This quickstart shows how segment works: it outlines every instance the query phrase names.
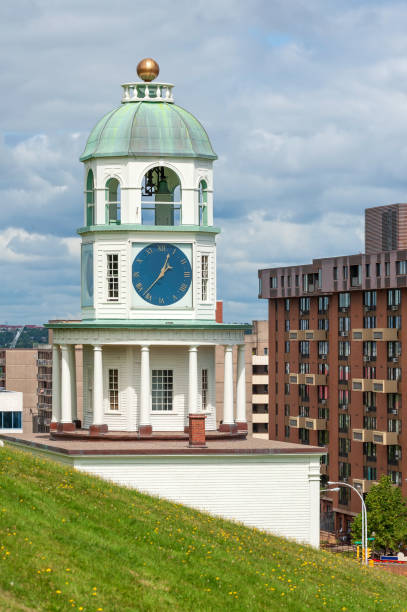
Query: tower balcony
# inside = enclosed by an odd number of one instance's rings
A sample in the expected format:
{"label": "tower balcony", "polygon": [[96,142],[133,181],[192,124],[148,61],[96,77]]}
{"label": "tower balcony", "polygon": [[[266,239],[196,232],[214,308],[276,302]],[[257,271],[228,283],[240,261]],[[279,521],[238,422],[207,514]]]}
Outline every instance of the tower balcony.
{"label": "tower balcony", "polygon": [[352,391],[360,391],[364,392],[369,391],[380,393],[398,393],[398,381],[394,380],[363,379],[352,379]]}
{"label": "tower balcony", "polygon": [[352,329],[352,340],[357,341],[394,341],[398,339],[398,329],[392,328],[373,328],[369,329]]}
{"label": "tower balcony", "polygon": [[303,384],[311,386],[322,385],[327,385],[327,379],[326,375],[320,374],[311,374],[293,373],[289,375],[289,380],[290,384]]}
{"label": "tower balcony", "polygon": [[317,431],[322,431],[327,429],[327,423],[326,419],[310,418],[305,417],[304,426],[305,430],[306,429]]}
{"label": "tower balcony", "polygon": [[372,442],[373,440],[373,430],[363,429],[353,429],[352,432],[352,440],[356,442]]}
{"label": "tower balcony", "polygon": [[384,446],[394,445],[398,445],[398,433],[394,432],[379,431],[375,430],[373,432],[373,440],[372,440],[375,444],[386,445]]}
{"label": "tower balcony", "polygon": [[318,341],[327,340],[327,330],[293,330],[289,332],[289,339],[295,341],[313,340]]}
{"label": "tower balcony", "polygon": [[361,479],[354,478],[353,480],[353,484],[356,489],[361,493],[368,493],[369,491],[372,487],[373,486],[378,484],[378,482],[373,480]]}
{"label": "tower balcony", "polygon": [[289,416],[291,417],[286,417],[285,422],[285,424],[293,428],[303,428],[305,427],[305,423],[306,417],[296,416]]}

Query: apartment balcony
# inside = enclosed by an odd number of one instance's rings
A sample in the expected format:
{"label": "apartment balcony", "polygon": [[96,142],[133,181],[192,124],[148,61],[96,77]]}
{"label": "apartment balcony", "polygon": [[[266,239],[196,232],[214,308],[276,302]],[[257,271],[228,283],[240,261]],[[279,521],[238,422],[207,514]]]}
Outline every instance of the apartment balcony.
{"label": "apartment balcony", "polygon": [[373,430],[373,439],[372,441],[376,444],[385,445],[387,446],[392,445],[398,445],[398,438],[399,434],[395,432],[390,432]]}
{"label": "apartment balcony", "polygon": [[37,366],[53,367],[52,366],[52,359],[37,359]]}
{"label": "apartment balcony", "polygon": [[352,439],[353,441],[362,442],[372,442],[373,440],[373,430],[363,429],[352,429]]}
{"label": "apartment balcony", "polygon": [[285,422],[286,425],[288,425],[293,428],[304,428],[304,424],[306,419],[306,417],[296,416],[289,416],[291,417],[286,417]]}
{"label": "apartment balcony", "polygon": [[252,365],[268,365],[268,355],[252,355]]}
{"label": "apartment balcony", "polygon": [[322,341],[327,339],[327,330],[294,330],[289,332],[289,340],[297,341],[312,340],[318,341]]}
{"label": "apartment balcony", "polygon": [[51,373],[47,374],[38,373],[37,376],[37,380],[39,381],[43,381],[52,382],[52,375]]}
{"label": "apartment balcony", "polygon": [[365,392],[369,391],[381,393],[398,393],[398,381],[392,380],[365,379],[352,379],[352,390]]}
{"label": "apartment balcony", "polygon": [[372,486],[373,486],[379,483],[378,482],[373,480],[362,479],[358,479],[354,478],[353,480],[353,484],[356,489],[361,493],[368,493]]}
{"label": "apartment balcony", "polygon": [[310,418],[305,417],[305,419],[304,428],[307,429],[317,431],[327,430],[327,423],[326,419]]}
{"label": "apartment balcony", "polygon": [[392,328],[373,328],[369,329],[352,329],[352,340],[357,341],[394,341],[398,339],[398,329]]}
{"label": "apartment balcony", "polygon": [[312,386],[319,385],[326,385],[326,375],[320,374],[308,374],[294,373],[289,375],[289,382],[292,384],[304,384]]}
{"label": "apartment balcony", "polygon": [[252,384],[255,385],[268,385],[269,380],[268,379],[268,374],[256,374],[252,376]]}
{"label": "apartment balcony", "polygon": [[269,395],[267,394],[252,394],[252,404],[268,404],[269,400]]}
{"label": "apartment balcony", "polygon": [[269,416],[267,412],[265,413],[252,413],[252,422],[255,423],[263,423],[261,424],[267,423],[268,425],[269,421]]}

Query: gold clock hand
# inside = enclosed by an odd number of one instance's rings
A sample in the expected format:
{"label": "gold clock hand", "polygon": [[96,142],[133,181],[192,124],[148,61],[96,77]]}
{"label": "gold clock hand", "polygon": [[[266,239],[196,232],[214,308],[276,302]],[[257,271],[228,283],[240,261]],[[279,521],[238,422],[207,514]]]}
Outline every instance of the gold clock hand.
{"label": "gold clock hand", "polygon": [[168,266],[167,268],[167,263],[169,258],[169,254],[167,254],[166,259],[162,268],[158,276],[148,288],[144,293],[143,295],[147,295],[145,294],[150,291],[150,290],[164,275],[167,270],[171,268],[171,266]]}

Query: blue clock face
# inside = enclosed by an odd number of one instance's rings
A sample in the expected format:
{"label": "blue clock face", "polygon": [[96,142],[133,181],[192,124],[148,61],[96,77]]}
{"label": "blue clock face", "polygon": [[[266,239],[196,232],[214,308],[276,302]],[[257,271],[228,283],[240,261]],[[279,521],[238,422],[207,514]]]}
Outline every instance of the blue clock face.
{"label": "blue clock face", "polygon": [[192,271],[190,263],[186,255],[177,246],[167,243],[152,243],[141,250],[134,259],[132,266],[132,281],[136,292],[148,303],[159,306],[168,306],[174,304],[185,296],[189,289],[192,281]]}

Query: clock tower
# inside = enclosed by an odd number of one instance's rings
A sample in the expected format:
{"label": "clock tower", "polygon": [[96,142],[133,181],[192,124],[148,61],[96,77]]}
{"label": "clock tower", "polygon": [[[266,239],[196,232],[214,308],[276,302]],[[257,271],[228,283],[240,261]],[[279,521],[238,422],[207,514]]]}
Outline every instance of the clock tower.
{"label": "clock tower", "polygon": [[[101,118],[90,133],[81,160],[84,164],[84,225],[77,231],[81,237],[81,321],[49,322],[53,332],[53,414],[51,430],[72,434],[85,430],[92,436],[106,436],[108,431],[136,432],[143,437],[156,432],[185,431],[190,414],[205,415],[207,431],[216,430],[215,346],[225,345],[224,408],[219,429],[225,432],[247,429],[245,411],[244,335],[247,325],[220,323],[216,321],[216,236],[220,231],[213,223],[213,162],[217,158],[205,129],[192,114],[174,103],[172,84],[155,81],[160,70],[155,60],[145,59],[136,68],[141,81],[124,83],[121,105]],[[80,423],[76,413],[75,348],[77,344],[83,345],[83,415]],[[232,354],[234,345],[238,345],[237,371],[234,376]]]}

